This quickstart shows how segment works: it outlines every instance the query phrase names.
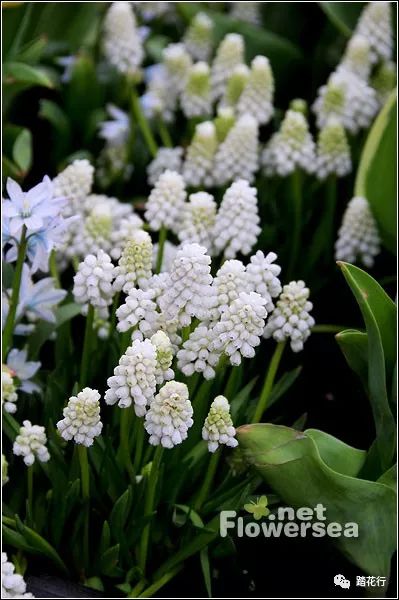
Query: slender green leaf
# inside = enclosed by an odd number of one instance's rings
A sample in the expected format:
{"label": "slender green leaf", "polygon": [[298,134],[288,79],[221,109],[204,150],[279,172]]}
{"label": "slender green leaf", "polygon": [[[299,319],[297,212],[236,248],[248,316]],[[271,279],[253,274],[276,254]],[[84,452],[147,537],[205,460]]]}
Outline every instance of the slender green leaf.
{"label": "slender green leaf", "polygon": [[319,5],[336,28],[344,35],[348,37],[351,36],[361,12],[366,3],[362,2],[319,2]]}
{"label": "slender green leaf", "polygon": [[41,68],[32,66],[26,63],[12,62],[6,62],[3,66],[3,79],[6,85],[7,84],[18,82],[32,85],[33,86],[40,86],[50,88],[54,87],[53,83],[49,77]]}
{"label": "slender green leaf", "polygon": [[32,134],[28,129],[24,128],[21,131],[15,141],[13,148],[13,155],[12,157],[15,163],[16,163],[23,173],[26,173],[30,168],[32,164]]}
{"label": "slender green leaf", "polygon": [[368,338],[366,333],[355,330],[344,330],[336,335],[335,337],[351,369],[358,375],[362,382],[367,392],[368,390]]}

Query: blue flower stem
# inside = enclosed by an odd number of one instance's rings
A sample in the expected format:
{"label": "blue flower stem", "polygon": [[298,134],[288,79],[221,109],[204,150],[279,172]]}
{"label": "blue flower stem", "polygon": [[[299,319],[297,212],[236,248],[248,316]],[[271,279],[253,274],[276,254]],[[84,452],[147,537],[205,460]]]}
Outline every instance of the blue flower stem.
{"label": "blue flower stem", "polygon": [[278,342],[275,349],[269,365],[263,386],[254,415],[251,423],[259,423],[266,409],[268,400],[273,387],[275,378],[282,356],[286,344],[286,340],[281,342]]}
{"label": "blue flower stem", "polygon": [[23,225],[20,242],[19,241],[17,260],[13,279],[13,283],[11,297],[9,305],[9,311],[6,320],[3,332],[3,340],[2,359],[4,363],[8,353],[12,339],[17,311],[20,291],[23,266],[26,254],[27,244],[27,238],[26,234],[27,230],[25,225]]}
{"label": "blue flower stem", "polygon": [[194,509],[197,513],[200,510],[205,500],[208,496],[214,479],[221,454],[221,450],[216,450],[212,455],[209,462],[205,477],[197,497],[194,504]]}
{"label": "blue flower stem", "polygon": [[158,151],[158,147],[150,127],[147,119],[144,113],[139,99],[137,93],[135,86],[133,86],[133,90],[131,94],[131,108],[133,117],[135,121],[138,125],[141,131],[149,152],[154,159]]}
{"label": "blue flower stem", "polygon": [[84,518],[83,541],[83,563],[86,569],[89,564],[89,511],[90,489],[89,462],[88,461],[87,448],[80,444],[77,445],[81,476],[81,490],[85,513]]}
{"label": "blue flower stem", "polygon": [[91,351],[91,342],[93,330],[94,314],[94,307],[89,303],[85,329],[83,348],[81,361],[80,378],[80,388],[83,389],[86,385],[88,380],[89,368],[89,362]]}
{"label": "blue flower stem", "polygon": [[163,226],[162,226],[159,232],[158,247],[158,251],[157,256],[155,273],[158,274],[160,273],[162,266],[164,250],[165,243],[167,238],[167,229]]}
{"label": "blue flower stem", "polygon": [[292,239],[290,259],[287,271],[288,281],[292,278],[300,249],[301,243],[301,229],[302,207],[302,180],[300,171],[297,168],[292,174],[290,179],[291,187],[291,199],[293,210],[293,222]]}
{"label": "blue flower stem", "polygon": [[[147,519],[151,517],[154,509],[156,490],[160,468],[163,452],[163,446],[158,445],[155,452],[152,463],[150,472],[145,500],[144,511],[144,515]],[[145,573],[151,525],[151,520],[146,524],[140,540],[139,557],[139,564],[144,577]]]}

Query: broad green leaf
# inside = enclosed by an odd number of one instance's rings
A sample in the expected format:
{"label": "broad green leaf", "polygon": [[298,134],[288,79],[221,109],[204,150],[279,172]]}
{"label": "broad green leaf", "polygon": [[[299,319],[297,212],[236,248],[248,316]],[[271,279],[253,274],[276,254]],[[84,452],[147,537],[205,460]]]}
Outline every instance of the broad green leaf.
{"label": "broad green leaf", "polygon": [[[348,558],[362,570],[369,574],[379,573],[389,577],[391,559],[396,545],[396,529],[395,525],[396,495],[390,486],[379,483],[355,478],[341,472],[345,464],[350,464],[352,470],[360,464],[358,451],[320,432],[316,434],[313,430],[301,433],[286,427],[269,424],[242,425],[237,431],[238,440],[249,461],[285,504],[295,508],[312,507],[321,503],[326,509],[326,523],[337,522],[343,526],[348,523],[357,522],[359,530],[358,537],[337,537],[331,539]],[[329,465],[340,466],[341,470],[335,470]]]}
{"label": "broad green leaf", "polygon": [[316,442],[321,459],[333,470],[348,476],[355,477],[358,475],[365,461],[367,453],[365,450],[358,450],[346,444],[340,440],[322,431],[314,429],[309,429],[304,432]]}
{"label": "broad green leaf", "polygon": [[39,116],[49,121],[54,128],[53,141],[56,147],[57,161],[67,154],[71,136],[70,125],[67,117],[63,110],[54,102],[43,98],[40,102],[40,107]]}
{"label": "broad green leaf", "polygon": [[107,549],[101,556],[99,564],[100,571],[102,575],[107,575],[112,576],[113,571],[117,564],[119,559],[119,549],[121,545],[117,544]]}
{"label": "broad green leaf", "polygon": [[330,20],[341,33],[348,37],[351,36],[361,12],[366,3],[364,2],[319,2],[319,6],[325,13]]}
{"label": "broad green leaf", "polygon": [[124,540],[124,527],[129,514],[130,506],[131,508],[132,496],[131,487],[129,486],[127,490],[120,496],[116,502],[111,512],[110,517],[110,529],[114,538],[118,541]]}
{"label": "broad green leaf", "polygon": [[12,158],[24,174],[31,168],[32,162],[32,136],[31,132],[27,128],[23,128],[17,137],[14,144],[13,149],[13,154]]}
{"label": "broad green leaf", "polygon": [[396,358],[396,306],[376,281],[369,275],[357,267],[341,261],[339,265],[359,305],[366,325],[368,344],[368,388],[376,429],[376,440],[382,467],[385,471],[391,466],[396,444],[396,427],[389,403],[387,389],[391,389],[391,385]]}
{"label": "broad green leaf", "polygon": [[41,536],[37,532],[30,528],[22,524],[19,519],[19,526],[21,535],[23,536],[29,546],[35,549],[36,551],[45,556],[49,559],[62,571],[66,574],[68,574],[68,571],[64,563],[55,549]]}
{"label": "broad green leaf", "polygon": [[360,378],[364,387],[368,392],[368,339],[366,333],[356,330],[345,330],[338,333],[335,337],[342,351],[349,366]]}
{"label": "broad green leaf", "polygon": [[355,187],[355,195],[366,197],[376,219],[383,243],[392,253],[396,253],[397,223],[396,212],[397,208],[397,177],[396,173],[397,163],[396,115],[397,105],[396,90],[391,93],[389,98],[373,124],[364,147],[357,173]]}
{"label": "broad green leaf", "polygon": [[32,86],[40,86],[50,88],[54,87],[53,83],[47,74],[41,68],[32,66],[26,63],[14,62],[6,62],[3,66],[3,80],[5,84],[18,83],[30,84]]}

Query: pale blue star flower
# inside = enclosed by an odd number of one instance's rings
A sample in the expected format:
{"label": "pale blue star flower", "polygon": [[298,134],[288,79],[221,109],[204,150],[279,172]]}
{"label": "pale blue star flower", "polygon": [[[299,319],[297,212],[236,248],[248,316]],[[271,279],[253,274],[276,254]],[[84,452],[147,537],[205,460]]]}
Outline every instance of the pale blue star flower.
{"label": "pale blue star flower", "polygon": [[128,139],[130,131],[130,122],[129,115],[125,112],[112,104],[107,104],[107,111],[111,119],[104,121],[99,124],[100,131],[98,135],[109,143],[109,144],[118,146],[124,144]]}
{"label": "pale blue star flower", "polygon": [[7,366],[20,382],[17,388],[29,394],[40,390],[38,385],[30,380],[37,372],[41,366],[41,362],[31,361],[27,361],[27,350],[19,350],[14,348],[9,353],[7,359]]}
{"label": "pale blue star flower", "polygon": [[39,319],[55,324],[54,308],[65,298],[67,291],[55,287],[53,277],[48,277],[40,280],[34,284],[31,276],[31,272],[28,266],[24,263],[22,274],[19,301],[17,311],[17,315],[25,315],[32,321]]}

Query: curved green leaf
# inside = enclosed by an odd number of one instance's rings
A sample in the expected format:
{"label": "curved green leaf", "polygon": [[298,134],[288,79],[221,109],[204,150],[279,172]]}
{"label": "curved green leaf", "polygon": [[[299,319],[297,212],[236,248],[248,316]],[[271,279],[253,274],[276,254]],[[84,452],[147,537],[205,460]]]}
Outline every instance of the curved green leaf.
{"label": "curved green leaf", "polygon": [[20,62],[6,62],[3,66],[3,77],[5,83],[22,83],[46,87],[50,88],[54,87],[53,83],[47,74],[43,70],[38,67],[34,67],[28,64]]}
{"label": "curved green leaf", "polygon": [[335,466],[344,465],[347,460],[353,465],[355,455],[359,458],[358,451],[320,432],[308,431],[301,433],[286,427],[269,424],[256,424],[239,427],[237,433],[240,446],[244,451],[248,460],[285,503],[295,508],[307,506],[312,507],[320,503],[326,508],[326,523],[337,522],[343,526],[348,523],[358,523],[359,537],[337,537],[331,539],[348,558],[366,573],[389,576],[391,558],[396,546],[395,522],[396,502],[396,494],[390,486],[349,476],[330,467],[327,462]]}
{"label": "curved green leaf", "polygon": [[368,393],[368,342],[367,333],[355,330],[345,330],[336,334],[335,338],[341,349],[350,368],[358,375],[361,380],[363,385]]}
{"label": "curved green leaf", "polygon": [[349,38],[351,36],[361,12],[366,3],[364,2],[319,2],[320,7],[330,20],[333,25],[343,34]]}
{"label": "curved green leaf", "polygon": [[14,161],[18,166],[24,174],[29,170],[32,164],[32,136],[31,132],[27,128],[23,128],[17,137],[14,143],[13,148],[12,157]]}
{"label": "curved green leaf", "polygon": [[373,124],[363,150],[355,182],[355,195],[364,196],[368,201],[378,224],[379,230],[384,244],[392,253],[396,253],[397,223],[396,215],[397,189],[396,167],[397,163],[396,116],[397,97],[396,99],[396,90],[391,93],[389,98]]}

